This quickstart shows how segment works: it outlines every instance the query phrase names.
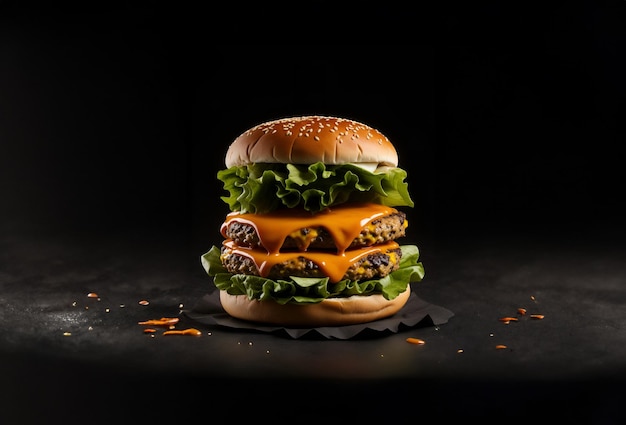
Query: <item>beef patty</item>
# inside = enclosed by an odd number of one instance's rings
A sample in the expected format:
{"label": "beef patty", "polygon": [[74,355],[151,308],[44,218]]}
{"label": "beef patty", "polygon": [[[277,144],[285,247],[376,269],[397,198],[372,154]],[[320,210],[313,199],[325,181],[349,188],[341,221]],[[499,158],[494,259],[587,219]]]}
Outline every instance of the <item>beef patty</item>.
{"label": "beef patty", "polygon": [[[397,248],[382,252],[378,252],[364,257],[350,267],[342,278],[359,281],[381,278],[398,269],[402,254],[401,249]],[[292,260],[277,264],[272,267],[267,277],[271,279],[287,278],[291,276],[306,277],[324,277],[324,273],[317,264],[305,257],[306,253]],[[259,275],[259,271],[252,259],[246,256],[231,252],[229,248],[222,246],[222,263],[229,273],[252,275]]]}

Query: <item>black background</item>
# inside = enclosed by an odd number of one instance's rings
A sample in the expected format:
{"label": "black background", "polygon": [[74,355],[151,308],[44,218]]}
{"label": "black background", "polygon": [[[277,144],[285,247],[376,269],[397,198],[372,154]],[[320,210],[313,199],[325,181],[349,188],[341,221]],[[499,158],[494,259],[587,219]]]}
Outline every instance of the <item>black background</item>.
{"label": "black background", "polygon": [[231,45],[219,41],[235,38],[250,39],[250,22],[263,21],[252,13],[239,21],[230,14],[226,32],[216,30],[216,15],[198,10],[142,8],[112,11],[34,10],[5,6],[0,35],[2,53],[0,113],[2,220],[4,230],[88,235],[184,233],[202,248],[219,236],[215,231],[226,208],[218,198],[223,193],[215,177],[229,142],[246,129],[263,121],[296,114],[338,115],[359,120],[378,128],[396,144],[417,207],[410,212],[412,235],[426,242],[446,235],[525,234],[565,237],[603,235],[610,225],[622,227],[621,156],[625,86],[623,2],[593,3],[510,10],[490,3],[441,11],[361,10],[364,25],[340,26],[348,34],[355,30],[353,43],[333,39],[319,24],[319,36],[303,23],[298,32],[293,26],[259,25],[261,34],[282,35],[289,43]]}
{"label": "black background", "polygon": [[[240,5],[219,12],[190,6],[44,9],[0,3],[0,228],[3,244],[13,251],[0,259],[14,259],[21,249],[28,273],[42,257],[52,272],[72,255],[79,261],[90,252],[117,247],[136,268],[107,271],[113,281],[126,272],[134,276],[147,258],[162,247],[163,271],[147,270],[144,285],[171,287],[169,266],[180,261],[188,265],[189,282],[205,279],[197,257],[221,239],[218,230],[227,209],[216,176],[230,142],[245,130],[261,122],[290,115],[317,114],[343,116],[369,124],[387,135],[396,146],[416,205],[409,214],[409,238],[418,244],[428,271],[445,276],[446,264],[438,263],[442,247],[463,249],[497,240],[502,249],[529,246],[541,258],[541,247],[559,244],[584,252],[587,247],[621,246],[624,236],[623,151],[626,84],[626,3],[618,1],[506,6],[494,2],[466,5],[413,6],[411,10],[390,5],[354,9],[321,2],[299,11]],[[551,393],[551,400],[568,404],[566,381],[527,398],[510,415],[532,410],[550,390],[564,390],[563,398]],[[31,382],[42,379],[27,357],[14,374]],[[177,388],[189,396],[190,390],[164,378],[162,388],[145,388],[149,392]],[[507,412],[508,397],[501,393],[494,399],[500,413]],[[37,288],[42,294],[69,290],[50,279],[49,289]],[[455,410],[463,414],[481,394],[480,390]],[[63,382],[65,362],[46,377]],[[20,340],[4,323],[4,341]],[[75,274],[89,276],[90,264],[81,264]],[[17,266],[2,263],[8,278]],[[53,252],[58,245],[73,247],[66,253]],[[424,396],[435,404],[443,394]],[[83,291],[84,280],[76,278],[76,287]],[[77,374],[90,368],[88,364],[76,368]],[[48,403],[63,403],[62,394]],[[620,276],[613,276],[612,284],[619,286]],[[19,330],[36,332],[22,323]],[[489,296],[482,292],[475,305]]]}
{"label": "black background", "polygon": [[[28,11],[7,6],[2,20],[1,111],[3,226],[23,231],[64,232],[84,234],[143,233],[181,229],[204,244],[218,236],[214,230],[225,210],[218,198],[222,193],[215,178],[228,144],[244,130],[260,122],[289,115],[320,114],[344,116],[365,122],[384,132],[398,147],[401,166],[407,169],[416,207],[411,213],[411,230],[421,238],[439,238],[441,234],[529,232],[564,235],[597,233],[597,225],[622,224],[620,143],[625,133],[621,118],[624,107],[624,5],[618,2],[601,5],[580,4],[511,11],[490,4],[408,17],[390,9],[381,15],[394,24],[411,24],[409,44],[345,44],[324,38],[314,43],[306,32],[293,44],[222,44],[215,39],[216,30],[210,14],[192,10],[122,9],[118,11]],[[368,41],[376,27],[374,23],[362,37]],[[236,21],[227,34],[237,34]]]}

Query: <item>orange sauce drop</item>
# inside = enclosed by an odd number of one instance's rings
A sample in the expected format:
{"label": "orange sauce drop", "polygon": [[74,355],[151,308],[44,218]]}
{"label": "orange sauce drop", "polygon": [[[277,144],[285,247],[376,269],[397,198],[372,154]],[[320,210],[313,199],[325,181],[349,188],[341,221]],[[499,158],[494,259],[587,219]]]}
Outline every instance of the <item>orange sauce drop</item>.
{"label": "orange sauce drop", "polygon": [[179,322],[179,318],[172,318],[162,317],[164,318],[157,319],[153,319],[145,321],[141,321],[137,323],[141,325],[160,326],[170,326],[174,325]]}
{"label": "orange sauce drop", "polygon": [[197,336],[201,335],[201,331],[197,329],[193,328],[186,328],[188,329],[178,330],[170,330],[163,332],[163,335],[188,335]]}

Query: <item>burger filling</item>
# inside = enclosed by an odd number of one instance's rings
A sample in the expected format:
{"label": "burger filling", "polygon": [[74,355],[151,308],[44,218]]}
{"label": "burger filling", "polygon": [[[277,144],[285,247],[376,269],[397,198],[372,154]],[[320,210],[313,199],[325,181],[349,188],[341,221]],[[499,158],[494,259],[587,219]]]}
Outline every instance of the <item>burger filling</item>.
{"label": "burger filling", "polygon": [[250,299],[275,301],[279,303],[318,303],[328,298],[380,294],[390,301],[405,291],[410,283],[423,280],[424,271],[416,245],[399,245],[395,240],[406,235],[407,215],[393,207],[414,205],[407,190],[406,171],[397,167],[374,168],[351,164],[331,165],[317,162],[313,164],[255,163],[219,171],[217,175],[228,195],[221,197],[231,210],[220,230],[224,240],[221,247],[214,246],[201,257],[202,264],[217,288],[231,295],[246,295]]}

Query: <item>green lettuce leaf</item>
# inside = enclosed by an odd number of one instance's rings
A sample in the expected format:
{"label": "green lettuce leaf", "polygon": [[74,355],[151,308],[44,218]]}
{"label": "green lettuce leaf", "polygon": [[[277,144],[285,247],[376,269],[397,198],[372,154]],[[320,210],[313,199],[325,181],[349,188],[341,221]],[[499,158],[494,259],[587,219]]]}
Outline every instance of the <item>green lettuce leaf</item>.
{"label": "green lettuce leaf", "polygon": [[207,253],[201,256],[201,262],[208,275],[212,277],[215,285],[219,290],[223,290],[232,295],[246,295],[251,299],[265,300],[270,299],[282,304],[291,303],[317,303],[327,298],[357,295],[381,294],[387,299],[393,299],[406,290],[409,283],[422,281],[424,274],[424,267],[419,260],[419,251],[416,245],[403,245],[399,269],[380,279],[361,281],[344,280],[332,284],[327,277],[321,278],[312,278],[292,277],[287,280],[274,280],[257,276],[228,273],[221,263],[220,256],[220,249],[214,245]]}
{"label": "green lettuce leaf", "polygon": [[374,173],[352,164],[331,165],[319,162],[309,165],[279,164],[252,164],[245,166],[238,166],[218,171],[217,177],[223,184],[223,188],[230,194],[220,198],[229,205],[230,211],[239,211],[243,213],[265,213],[283,207],[300,207],[313,213],[318,212],[330,206],[348,202],[371,202],[393,207],[400,206],[414,207],[414,203],[409,194],[406,180],[407,172],[399,167],[391,168],[384,173]]}

